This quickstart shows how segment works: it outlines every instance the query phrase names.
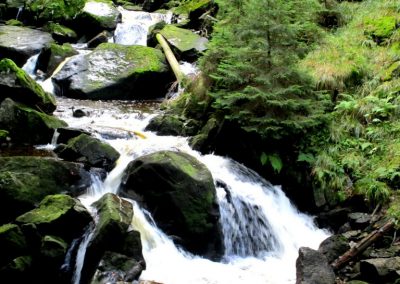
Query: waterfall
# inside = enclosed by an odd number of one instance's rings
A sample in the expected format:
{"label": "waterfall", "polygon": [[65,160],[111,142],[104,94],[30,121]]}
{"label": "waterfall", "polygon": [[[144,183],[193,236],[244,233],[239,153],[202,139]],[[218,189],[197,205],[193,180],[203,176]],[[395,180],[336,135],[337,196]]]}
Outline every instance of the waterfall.
{"label": "waterfall", "polygon": [[24,9],[24,6],[20,6],[18,9],[16,17],[16,20],[19,20],[20,16]]}
{"label": "waterfall", "polygon": [[[212,284],[269,283],[274,284],[295,283],[296,272],[295,265],[299,247],[306,246],[316,249],[320,243],[329,235],[326,231],[318,229],[310,216],[298,212],[285,195],[279,186],[273,186],[253,171],[229,159],[214,155],[202,155],[189,147],[186,138],[169,136],[160,137],[151,132],[144,132],[145,125],[154,115],[144,113],[140,114],[132,112],[124,113],[112,102],[81,102],[92,117],[76,118],[72,117],[71,112],[63,111],[76,101],[68,99],[59,99],[58,103],[61,109],[59,115],[71,126],[90,130],[99,138],[107,142],[120,152],[121,156],[116,166],[108,175],[104,182],[95,177],[88,193],[80,197],[83,204],[89,206],[106,192],[117,193],[125,167],[132,160],[142,155],[162,150],[182,151],[194,156],[206,165],[212,174],[217,188],[217,196],[221,214],[220,220],[226,249],[222,261],[215,262],[190,254],[175,246],[172,240],[157,227],[150,214],[133,201],[134,213],[131,227],[141,233],[143,252],[147,265],[141,276],[141,280],[150,280],[168,284]],[[146,139],[128,135],[126,129],[142,131]],[[86,249],[83,244],[80,250],[82,255]]]}
{"label": "waterfall", "polygon": [[35,79],[36,75],[36,69],[38,58],[40,54],[39,52],[38,54],[31,56],[27,61],[22,67],[22,69],[34,79]]}
{"label": "waterfall", "polygon": [[125,45],[140,45],[147,46],[147,36],[149,27],[159,22],[163,21],[167,23],[171,23],[172,14],[170,13],[165,14],[157,13],[152,13],[136,11],[130,11],[126,10],[119,6],[118,8],[122,15],[122,21],[118,24],[114,33],[114,42]]}

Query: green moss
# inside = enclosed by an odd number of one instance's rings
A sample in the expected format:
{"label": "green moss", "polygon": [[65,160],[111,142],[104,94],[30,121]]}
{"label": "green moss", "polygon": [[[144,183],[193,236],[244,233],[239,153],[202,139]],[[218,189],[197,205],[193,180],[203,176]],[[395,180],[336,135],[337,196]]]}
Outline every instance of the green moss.
{"label": "green moss", "polygon": [[148,72],[152,71],[156,72],[160,72],[166,69],[165,58],[163,54],[160,50],[153,48],[142,46],[126,46],[117,44],[109,43],[104,43],[100,45],[94,50],[109,51],[123,55],[125,60],[134,64],[134,68],[128,72],[135,73]]}
{"label": "green moss", "polygon": [[18,222],[25,223],[33,223],[35,224],[50,223],[59,218],[66,213],[70,209],[75,206],[76,202],[73,198],[67,195],[60,194],[56,195],[50,195],[45,197],[40,203],[38,208],[30,211],[20,216],[16,219]]}
{"label": "green moss", "polygon": [[75,31],[69,28],[58,23],[48,23],[45,28],[47,31],[54,35],[69,38],[77,38],[77,35]]}
{"label": "green moss", "polygon": [[47,112],[51,112],[55,110],[56,106],[55,98],[51,94],[47,94],[40,85],[35,82],[27,73],[16,65],[12,60],[8,59],[4,59],[0,61],[0,74],[8,74],[12,73],[15,77],[17,84],[31,91],[26,93],[28,94],[23,98],[21,98],[22,102],[26,103],[30,103],[34,105],[37,105],[38,109]]}
{"label": "green moss", "polygon": [[28,10],[32,12],[36,20],[43,22],[50,22],[48,21],[60,22],[72,20],[80,13],[83,8],[85,4],[85,0],[37,0],[35,1],[29,1],[27,7]]}
{"label": "green moss", "polygon": [[400,61],[397,61],[392,64],[385,70],[384,70],[382,75],[381,76],[381,80],[384,81],[389,81],[393,79],[398,78],[400,75]]}
{"label": "green moss", "polygon": [[368,18],[364,21],[365,29],[365,33],[370,36],[375,40],[381,41],[390,37],[391,35],[397,27],[397,21],[396,17],[392,16],[384,16],[380,17]]}
{"label": "green moss", "polygon": [[24,26],[24,24],[18,20],[12,19],[7,21],[6,20],[6,25],[15,26]]}
{"label": "green moss", "polygon": [[29,269],[31,268],[32,264],[32,257],[30,256],[20,256],[14,259],[5,267],[3,269],[7,271],[20,274],[20,273],[24,273]]}
{"label": "green moss", "polygon": [[8,257],[12,257],[12,255],[17,255],[24,252],[28,247],[25,237],[22,232],[18,225],[12,224],[7,224],[0,226],[0,244],[3,249],[2,256],[0,256],[0,265],[4,261],[3,257],[7,258]]}
{"label": "green moss", "polygon": [[186,1],[182,4],[174,9],[173,8],[174,13],[179,14],[189,14],[199,9],[207,8],[212,3],[211,0],[188,0],[190,1]]}
{"label": "green moss", "polygon": [[166,25],[160,32],[167,40],[171,44],[175,47],[181,52],[185,52],[191,50],[197,50],[201,51],[205,50],[203,38],[196,34],[188,30],[184,29],[171,25]]}
{"label": "green moss", "polygon": [[22,110],[27,114],[27,122],[31,125],[37,125],[38,123],[38,119],[40,120],[39,124],[43,123],[49,128],[55,129],[68,126],[67,123],[61,120],[56,117],[40,112],[20,104],[19,107]]}
{"label": "green moss", "polygon": [[9,135],[9,131],[5,130],[1,130],[0,128],[0,141],[4,139]]}
{"label": "green moss", "polygon": [[60,258],[64,258],[65,254],[67,251],[68,245],[62,238],[55,236],[50,235],[46,235],[46,236],[42,238],[41,250],[41,254],[49,258],[55,259]]}
{"label": "green moss", "polygon": [[[92,22],[96,24],[96,26],[100,26],[104,28],[111,29],[115,28],[118,17],[120,13],[119,12],[114,5],[112,1],[104,0],[88,0],[85,4],[83,11],[83,16],[87,18]],[[101,8],[104,12],[106,9],[110,12],[106,15],[97,15],[95,11]],[[93,8],[93,12],[91,7],[95,7],[98,6],[98,8]]]}

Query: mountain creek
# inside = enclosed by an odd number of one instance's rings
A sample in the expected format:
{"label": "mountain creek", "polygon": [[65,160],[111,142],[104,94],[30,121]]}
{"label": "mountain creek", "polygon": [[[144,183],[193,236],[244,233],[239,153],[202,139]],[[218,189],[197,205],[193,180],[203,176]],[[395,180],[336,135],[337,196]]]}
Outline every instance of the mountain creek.
{"label": "mountain creek", "polygon": [[[383,217],[377,207],[374,213],[366,210],[355,201],[348,206],[301,212],[304,206],[291,200],[284,187],[270,182],[252,167],[227,155],[195,149],[192,138],[199,128],[194,120],[179,120],[169,114],[167,106],[187,94],[188,82],[200,82],[201,72],[196,64],[211,38],[208,25],[215,21],[216,3],[208,0],[174,1],[119,1],[77,0],[69,1],[0,1],[0,235],[0,281],[6,283],[58,283],[227,284],[255,283],[264,284],[396,283],[400,277],[400,246],[397,241],[395,223]],[[174,122],[165,123],[166,116]]]}

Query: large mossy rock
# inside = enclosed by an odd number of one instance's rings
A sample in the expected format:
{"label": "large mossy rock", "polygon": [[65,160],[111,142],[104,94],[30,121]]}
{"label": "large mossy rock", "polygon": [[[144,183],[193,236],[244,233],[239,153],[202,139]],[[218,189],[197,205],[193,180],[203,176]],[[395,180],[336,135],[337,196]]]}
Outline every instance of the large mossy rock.
{"label": "large mossy rock", "polygon": [[70,28],[57,23],[49,22],[44,28],[44,30],[50,33],[55,40],[59,43],[74,42],[77,40],[78,36],[76,32]]}
{"label": "large mossy rock", "polygon": [[114,166],[120,155],[113,147],[108,144],[86,134],[82,134],[78,136],[69,140],[66,146],[55,149],[59,157],[69,161],[75,161],[82,162],[90,166],[95,167],[99,167],[111,170]]}
{"label": "large mossy rock", "polygon": [[26,239],[21,230],[19,226],[14,224],[6,224],[1,226],[0,227],[0,245],[1,249],[0,260],[0,268],[7,264],[15,258],[19,256],[27,253],[28,247]]}
{"label": "large mossy rock", "polygon": [[0,26],[0,59],[7,58],[11,59],[21,68],[31,56],[37,54],[43,50],[48,48],[53,41],[52,37],[49,33],[33,29],[23,27],[11,26]]}
{"label": "large mossy rock", "polygon": [[180,59],[188,61],[192,61],[197,58],[199,54],[207,49],[208,40],[189,30],[180,28],[173,25],[166,25],[166,26],[159,31],[159,32],[168,42]]}
{"label": "large mossy rock", "polygon": [[23,103],[39,111],[47,113],[52,113],[56,108],[56,103],[54,98],[51,94],[47,94],[40,85],[35,82],[25,71],[20,68],[10,59],[4,59],[0,61],[0,102],[9,97],[15,101]]}
{"label": "large mossy rock", "polygon": [[121,19],[121,14],[115,6],[112,1],[104,0],[87,0],[81,14],[77,20],[77,24],[82,28],[80,30],[84,29],[84,33],[89,36],[93,36],[104,30],[114,30]]}
{"label": "large mossy rock", "polygon": [[220,251],[221,238],[218,225],[219,210],[216,204],[215,188],[211,174],[204,164],[200,163],[197,159],[185,153],[168,151],[162,151],[140,157],[129,164],[123,178],[122,193],[133,198],[138,195],[142,196],[145,204],[152,213],[158,225],[168,234],[179,237],[174,240],[193,253],[211,256],[213,252],[216,256]]}
{"label": "large mossy rock", "polygon": [[67,58],[79,54],[70,44],[66,43],[62,45],[52,44],[50,45],[50,48],[42,52],[39,56],[37,66],[38,69],[45,73],[45,78],[50,77],[59,65]]}
{"label": "large mossy rock", "polygon": [[38,207],[16,218],[16,221],[21,224],[34,224],[41,236],[51,235],[58,236],[69,242],[73,239],[82,235],[84,229],[92,219],[91,215],[78,199],[76,199],[68,195],[62,194],[48,195],[41,201]]}
{"label": "large mossy rock", "polygon": [[191,28],[199,28],[202,22],[200,18],[203,14],[212,9],[214,5],[214,0],[189,0],[187,1],[181,1],[181,4],[173,9],[173,13],[176,14],[183,24]]}
{"label": "large mossy rock", "polygon": [[74,163],[60,161],[56,159],[35,157],[0,157],[0,223],[4,223],[12,221],[16,217],[29,210],[33,209],[45,196],[58,193],[66,192],[74,196],[81,194],[90,184],[90,174],[83,169],[82,165]]}
{"label": "large mossy rock", "polygon": [[133,213],[133,205],[127,201],[122,199],[116,195],[111,193],[107,193],[92,205],[97,209],[98,221],[87,247],[84,263],[81,275],[81,283],[89,283],[94,274],[99,263],[106,251],[113,251],[120,250],[129,227],[132,221]]}
{"label": "large mossy rock", "polygon": [[56,93],[72,98],[89,99],[150,99],[163,97],[168,89],[168,85],[173,79],[165,58],[162,52],[153,48],[141,46],[127,46],[109,43],[103,43],[96,48],[92,53],[85,55],[78,55],[71,58],[57,74],[52,78],[56,86]]}
{"label": "large mossy rock", "polygon": [[296,284],[331,284],[335,283],[335,275],[333,270],[331,266],[329,266],[328,262],[325,256],[321,253],[317,251],[310,248],[304,247],[299,248],[299,256],[296,261]]}
{"label": "large mossy rock", "polygon": [[65,122],[53,116],[38,111],[16,102],[8,98],[6,98],[0,105],[0,129],[7,131],[12,143],[21,144],[45,144],[50,143],[55,130],[58,128],[68,126]]}
{"label": "large mossy rock", "polygon": [[27,1],[26,10],[33,23],[38,24],[42,24],[50,22],[62,23],[69,22],[76,18],[81,12],[85,4],[86,0],[36,0],[34,1]]}

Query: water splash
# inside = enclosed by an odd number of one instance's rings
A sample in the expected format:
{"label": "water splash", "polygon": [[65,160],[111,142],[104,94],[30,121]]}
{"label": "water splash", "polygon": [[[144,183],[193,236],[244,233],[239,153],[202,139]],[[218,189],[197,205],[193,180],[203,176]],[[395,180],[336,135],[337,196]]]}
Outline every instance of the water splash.
{"label": "water splash", "polygon": [[130,11],[126,10],[119,6],[118,8],[122,15],[122,21],[118,24],[114,33],[114,43],[126,45],[140,45],[147,46],[147,36],[149,27],[159,22],[163,21],[167,23],[171,23],[172,13],[163,14],[159,13],[152,13],[136,11]]}

